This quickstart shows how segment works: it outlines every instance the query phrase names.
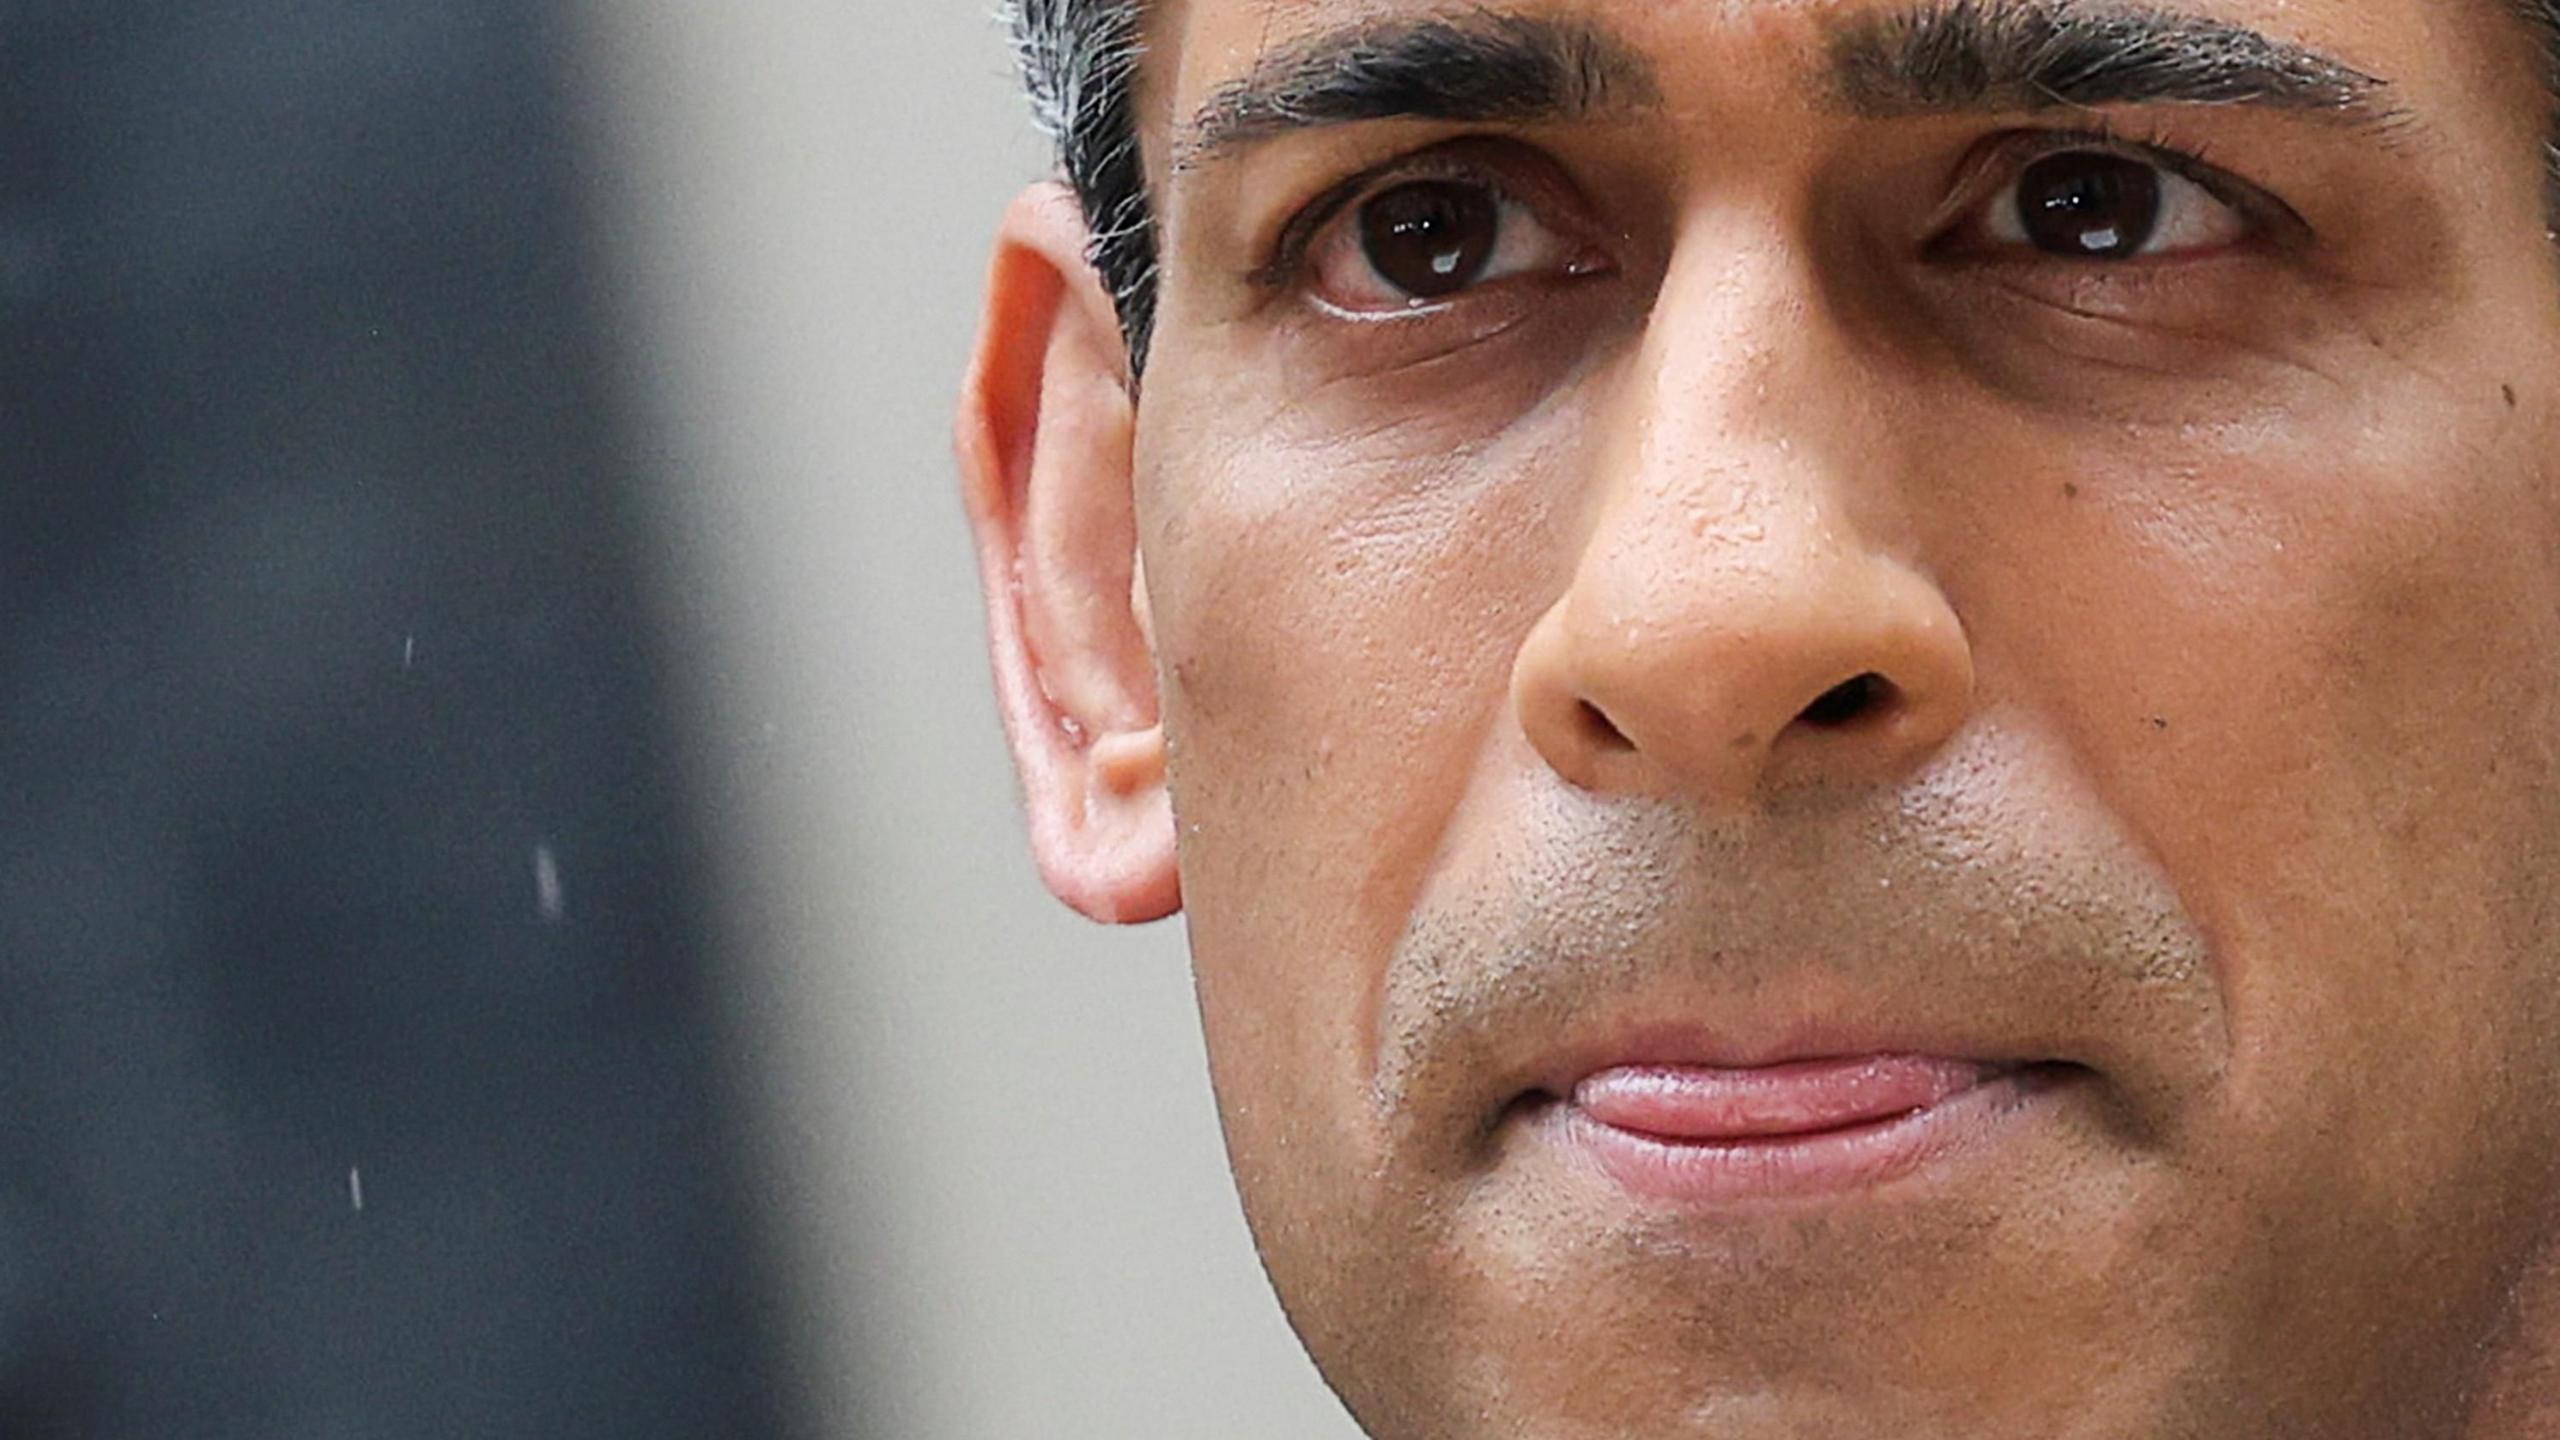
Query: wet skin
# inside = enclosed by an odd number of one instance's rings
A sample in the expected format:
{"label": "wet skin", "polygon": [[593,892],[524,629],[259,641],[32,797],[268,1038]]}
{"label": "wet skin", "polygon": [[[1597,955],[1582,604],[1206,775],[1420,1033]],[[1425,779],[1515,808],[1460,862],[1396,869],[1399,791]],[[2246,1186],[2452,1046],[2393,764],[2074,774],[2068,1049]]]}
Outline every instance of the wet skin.
{"label": "wet skin", "polygon": [[[1278,1294],[1327,1378],[1378,1437],[2515,1437],[2560,1432],[2549,1249],[2560,1141],[2560,494],[2560,298],[2538,151],[2549,112],[2523,28],[2486,0],[2208,0],[2187,14],[2388,82],[2314,106],[2170,99],[2071,106],[1887,93],[1849,62],[1888,51],[1893,0],[1539,3],[1462,13],[1401,0],[1160,0],[1149,13],[1141,124],[1162,242],[1161,318],[1136,386],[1072,202],[1044,188],[1010,214],[958,433],[988,584],[997,676],[1048,883],[1098,919],[1184,915],[1238,1188]],[[1841,1057],[1914,1057],[1922,1081],[1981,1070],[1988,1088],[1880,1164],[1824,1167],[1781,1134],[1721,1153],[1592,1120],[1660,1112],[1585,1081],[1664,1065],[1707,1086]],[[1539,114],[1288,116],[1249,99],[1356,30],[1378,47],[1457,14],[1543,20],[1606,81]],[[1679,1114],[1775,1114],[1751,1098]]]}

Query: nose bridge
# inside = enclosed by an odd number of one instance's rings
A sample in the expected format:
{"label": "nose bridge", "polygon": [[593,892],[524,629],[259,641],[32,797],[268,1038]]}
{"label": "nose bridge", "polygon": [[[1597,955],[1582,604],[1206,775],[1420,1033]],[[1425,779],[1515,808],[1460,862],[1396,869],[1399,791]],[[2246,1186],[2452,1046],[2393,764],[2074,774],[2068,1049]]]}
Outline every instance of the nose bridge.
{"label": "nose bridge", "polygon": [[1612,395],[1593,485],[1593,519],[1568,586],[1534,630],[1515,671],[1515,701],[1532,740],[1560,774],[1592,788],[1694,789],[1738,802],[1762,785],[1782,759],[1838,779],[1876,777],[1912,763],[1961,722],[1971,691],[1971,661],[1953,610],[1912,559],[1886,550],[1876,524],[1897,507],[1904,464],[1863,361],[1824,301],[1810,263],[1778,236],[1695,235],[1667,271],[1643,341]]}
{"label": "nose bridge", "polygon": [[1633,447],[1606,446],[1613,460],[1603,491],[1613,503],[1675,496],[1683,503],[1744,511],[1819,477],[1805,463],[1859,428],[1858,408],[1839,403],[1858,366],[1827,306],[1813,261],[1784,235],[1746,214],[1700,225],[1667,268],[1624,399],[1631,408],[1625,432]]}
{"label": "nose bridge", "polygon": [[1787,612],[1846,599],[1820,573],[1839,564],[1850,497],[1838,488],[1856,453],[1881,462],[1885,445],[1860,443],[1851,366],[1783,251],[1744,249],[1668,277],[1625,395],[1632,411],[1602,450],[1598,518],[1568,602],[1594,624],[1663,632],[1660,641],[1769,624]]}

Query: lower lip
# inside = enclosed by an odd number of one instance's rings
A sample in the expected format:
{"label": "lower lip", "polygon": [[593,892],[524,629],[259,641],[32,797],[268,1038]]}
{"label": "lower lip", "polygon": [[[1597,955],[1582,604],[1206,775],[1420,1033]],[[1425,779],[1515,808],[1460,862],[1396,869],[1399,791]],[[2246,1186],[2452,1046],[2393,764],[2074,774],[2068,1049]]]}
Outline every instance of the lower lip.
{"label": "lower lip", "polygon": [[1984,1065],[1929,1057],[1863,1056],[1743,1070],[1678,1066],[1623,1067],[1588,1078],[1550,1108],[1563,1145],[1591,1161],[1622,1189],[1638,1198],[1687,1206],[1715,1206],[1755,1200],[1841,1198],[1864,1192],[1990,1141],[2055,1079],[2056,1067]]}

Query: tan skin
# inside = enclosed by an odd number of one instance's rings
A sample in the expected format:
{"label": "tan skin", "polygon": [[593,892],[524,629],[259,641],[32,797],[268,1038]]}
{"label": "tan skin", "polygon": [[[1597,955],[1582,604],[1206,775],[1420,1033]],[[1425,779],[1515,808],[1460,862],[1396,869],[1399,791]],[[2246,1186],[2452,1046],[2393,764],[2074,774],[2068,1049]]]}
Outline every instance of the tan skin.
{"label": "tan skin", "polygon": [[[1524,13],[1592,19],[1651,67],[1662,101],[1529,126],[1397,120],[1330,126],[1177,167],[1178,130],[1275,45],[1425,8],[1402,0],[1157,0],[1149,17],[1143,133],[1165,249],[1160,324],[1136,391],[1072,201],[1044,186],[1009,214],[958,435],[989,591],[995,666],[1044,876],[1069,904],[1106,921],[1187,915],[1215,1081],[1239,1188],[1275,1286],[1321,1369],[1376,1437],[2519,1437],[2560,1432],[2549,1255],[2560,1139],[2560,476],[2560,302],[2536,151],[2545,114],[2521,30],[2486,2],[2218,0],[2198,8],[2384,76],[2409,122],[2389,136],[2248,107],[2146,105],[2103,116],[2114,135],[2205,157],[2299,217],[2291,229],[2181,192],[2183,246],[2117,263],[2045,254],[2000,227],[2023,133],[2090,128],[2089,114],[1850,114],[1822,78],[1829,35],[1892,0],[1531,0]],[[1826,1033],[2064,1066],[2062,1082],[1989,1141],[1855,1194],[1709,1207],[1647,1204],[1568,1162],[1528,1120],[1542,1074],[1651,1024],[1753,1038]],[[1350,224],[1274,282],[1270,238],[1334,180],[1427,151],[1432,175],[1491,176],[1513,246],[1482,281],[1415,308],[1386,303]],[[1891,688],[1844,723],[1824,723],[1818,699],[1868,673]]]}

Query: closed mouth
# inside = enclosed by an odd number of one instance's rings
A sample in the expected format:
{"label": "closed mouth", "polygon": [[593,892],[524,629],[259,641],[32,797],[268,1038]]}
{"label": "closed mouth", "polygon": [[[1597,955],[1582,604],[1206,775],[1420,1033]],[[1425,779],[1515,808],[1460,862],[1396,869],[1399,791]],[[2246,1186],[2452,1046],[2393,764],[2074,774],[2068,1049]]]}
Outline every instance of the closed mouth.
{"label": "closed mouth", "polygon": [[1931,1055],[1874,1054],[1801,1059],[1750,1067],[1656,1064],[1614,1065],[1595,1070],[1564,1091],[1540,1090],[1522,1095],[1512,1108],[1534,1132],[1593,1165],[1629,1194],[1648,1201],[1710,1206],[1750,1200],[1842,1198],[1866,1192],[1941,1159],[1988,1142],[2059,1087],[2092,1075],[2085,1067],[2060,1061],[1992,1062]]}

